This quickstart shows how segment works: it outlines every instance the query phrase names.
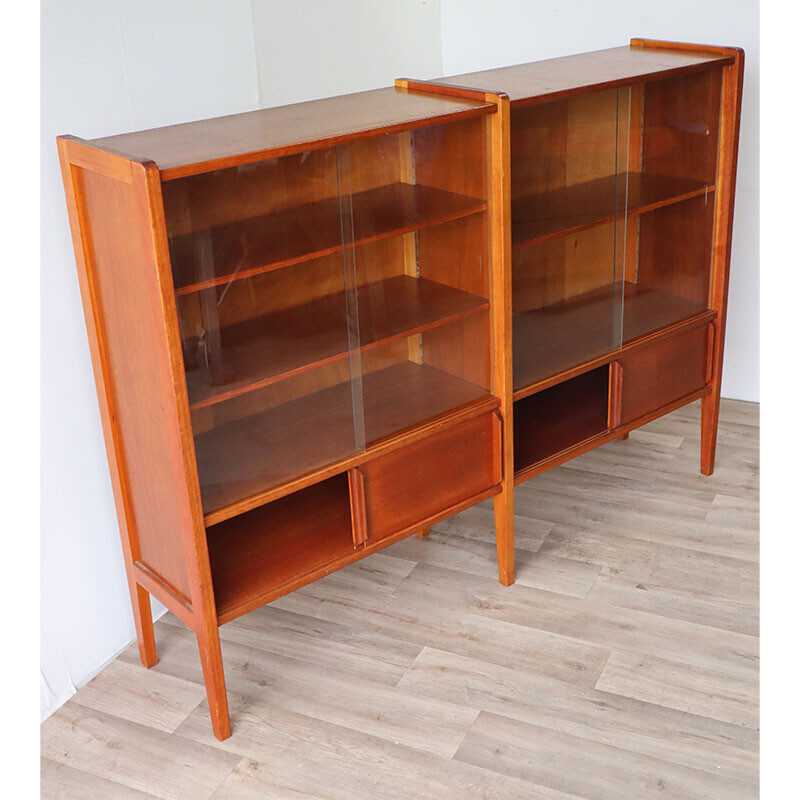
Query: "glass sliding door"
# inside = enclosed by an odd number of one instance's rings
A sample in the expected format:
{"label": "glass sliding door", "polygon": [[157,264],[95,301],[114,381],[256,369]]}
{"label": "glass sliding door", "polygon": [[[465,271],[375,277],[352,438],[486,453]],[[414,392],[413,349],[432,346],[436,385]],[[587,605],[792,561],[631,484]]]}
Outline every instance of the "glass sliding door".
{"label": "glass sliding door", "polygon": [[627,205],[632,180],[628,173],[628,151],[631,89],[622,87],[512,110],[512,231],[514,342],[514,387],[517,392],[618,348],[621,344]]}
{"label": "glass sliding door", "polygon": [[629,192],[625,266],[626,283],[623,342],[629,342],[706,310],[708,301],[717,159],[721,80],[721,67],[693,74],[636,85],[632,89],[629,157],[636,190]]}
{"label": "glass sliding door", "polygon": [[163,192],[192,423],[204,511],[215,515],[357,452],[364,445],[354,422],[361,414],[359,362],[354,353],[353,294],[343,266],[342,206],[336,148],[325,148],[165,182]]}

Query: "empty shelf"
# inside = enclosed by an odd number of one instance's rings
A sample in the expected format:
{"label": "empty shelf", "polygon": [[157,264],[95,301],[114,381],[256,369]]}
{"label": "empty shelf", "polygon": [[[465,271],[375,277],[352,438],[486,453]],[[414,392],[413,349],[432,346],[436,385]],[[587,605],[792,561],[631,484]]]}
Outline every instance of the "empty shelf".
{"label": "empty shelf", "polygon": [[[221,521],[237,512],[229,507],[309,473],[356,454],[353,392],[348,381],[249,416],[222,425],[194,437],[204,511],[209,522]],[[437,369],[411,362],[405,362],[363,375],[362,381],[364,438],[367,446],[469,405],[495,402],[493,397],[481,387]],[[360,398],[357,394],[354,405],[361,407]]]}
{"label": "empty shelf", "polygon": [[[343,241],[339,196],[171,238],[170,249],[176,294],[183,295],[341,251],[344,246],[362,244],[457,219],[487,209],[486,201],[422,185],[399,182],[353,194],[347,207],[352,211],[353,242]],[[201,264],[206,264],[209,272],[201,274]]]}
{"label": "empty shelf", "polygon": [[644,173],[621,173],[566,187],[524,197],[512,202],[512,239],[514,247],[522,247],[562,234],[579,231],[621,217],[627,206],[628,213],[641,213],[714,191],[714,187],[699,181]]}
{"label": "empty shelf", "polygon": [[[272,313],[220,330],[221,349],[210,369],[206,364],[186,372],[191,408],[203,407],[268,385],[325,363],[348,357],[349,349],[345,293],[337,293],[295,307]],[[396,277],[363,286],[357,292],[358,324],[361,350],[420,332],[488,308],[488,300],[426,279],[403,276]]]}
{"label": "empty shelf", "polygon": [[625,282],[624,287],[624,303],[621,284],[612,284],[556,304],[518,314],[513,319],[513,354],[514,390],[518,391],[573,367],[610,353],[629,342],[675,323],[705,312],[707,308],[702,304],[640,284]]}

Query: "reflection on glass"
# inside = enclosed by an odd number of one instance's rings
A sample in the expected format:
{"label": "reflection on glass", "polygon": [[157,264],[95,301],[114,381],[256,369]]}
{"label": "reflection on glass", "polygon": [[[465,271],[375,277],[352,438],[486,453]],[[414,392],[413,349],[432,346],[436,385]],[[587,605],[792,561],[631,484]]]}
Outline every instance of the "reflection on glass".
{"label": "reflection on glass", "polygon": [[164,199],[184,360],[204,510],[213,514],[356,454],[376,442],[486,397],[489,389],[489,341],[485,122],[482,118],[385,136],[165,182]]}
{"label": "reflection on glass", "polygon": [[687,76],[603,91],[512,111],[512,222],[514,331],[514,386],[518,390],[614,351],[626,343],[705,311],[708,301],[719,113],[720,69]]}
{"label": "reflection on glass", "polygon": [[710,270],[721,79],[720,68],[691,75],[652,82],[632,88],[631,158],[644,181],[660,189],[650,204],[629,204],[623,341],[627,342],[704,311],[707,307]]}
{"label": "reflection on glass", "polygon": [[[340,179],[342,183],[343,231],[353,245],[344,250],[345,274],[353,286],[351,306],[357,310],[362,401],[355,418],[356,431],[362,430],[366,447],[486,396],[489,389],[489,295],[487,253],[487,177],[484,170],[485,120],[477,119],[357,142],[339,148]],[[361,192],[377,183],[390,187],[394,198],[390,205],[356,203]],[[385,228],[389,218],[397,235],[366,243],[359,232]]]}
{"label": "reflection on glass", "polygon": [[627,172],[630,91],[627,86],[512,111],[512,233],[514,337],[514,387],[518,390],[617,348],[621,342],[626,204],[630,193],[640,189]]}

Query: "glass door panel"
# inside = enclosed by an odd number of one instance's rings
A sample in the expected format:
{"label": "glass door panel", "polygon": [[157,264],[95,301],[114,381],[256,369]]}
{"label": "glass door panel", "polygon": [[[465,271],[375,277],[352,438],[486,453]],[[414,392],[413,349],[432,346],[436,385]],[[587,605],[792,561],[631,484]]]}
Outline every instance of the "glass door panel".
{"label": "glass door panel", "polygon": [[165,182],[163,192],[192,423],[204,511],[212,514],[358,452],[359,444],[353,412],[360,403],[357,364],[353,363],[348,317],[351,301],[343,265],[343,238],[336,148],[327,148]]}
{"label": "glass door panel", "polygon": [[512,220],[514,389],[523,389],[620,347],[624,282],[625,215],[631,183],[627,170],[630,90],[625,87],[512,110]]}
{"label": "glass door panel", "polygon": [[356,437],[365,447],[487,397],[490,385],[489,334],[489,276],[487,228],[486,121],[481,118],[366,139],[337,147],[342,193],[343,259],[350,306],[352,363],[358,362],[363,415],[356,419]]}
{"label": "glass door panel", "polygon": [[629,158],[631,173],[636,175],[635,190],[629,192],[625,266],[626,289],[622,341],[628,342],[705,311],[708,305],[721,86],[721,67],[685,76],[650,82],[632,87]]}

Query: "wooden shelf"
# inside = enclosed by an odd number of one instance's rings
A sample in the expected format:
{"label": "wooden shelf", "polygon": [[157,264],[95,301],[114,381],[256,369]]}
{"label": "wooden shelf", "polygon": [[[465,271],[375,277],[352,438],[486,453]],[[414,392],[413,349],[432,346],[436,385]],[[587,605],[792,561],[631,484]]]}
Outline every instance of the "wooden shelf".
{"label": "wooden shelf", "polygon": [[[191,407],[195,409],[222,401],[333,361],[349,357],[349,346],[345,313],[346,302],[345,293],[336,293],[317,300],[250,320],[221,330],[222,349],[219,358],[225,382],[221,384],[212,382],[212,371],[206,365],[187,372],[187,382]],[[416,333],[489,309],[488,300],[430,280],[405,276],[396,276],[386,280],[365,285],[356,291],[361,350]]]}
{"label": "wooden shelf", "polygon": [[512,109],[615,86],[623,86],[685,74],[734,62],[730,49],[715,47],[708,48],[660,47],[658,42],[649,42],[645,47],[644,40],[631,40],[631,45],[623,46],[539,61],[463,74],[437,79],[436,83],[480,88],[484,91],[501,92],[509,97]]}
{"label": "wooden shelf", "polygon": [[[706,307],[702,304],[640,284],[625,282],[624,291],[618,282],[560,303],[515,315],[513,322],[513,355],[514,387],[517,391],[565,370],[612,352],[623,343],[630,342],[675,323],[706,312]],[[621,305],[623,309],[623,325],[621,333],[614,321],[619,318]]]}
{"label": "wooden shelf", "polygon": [[[343,249],[339,197],[328,199],[250,219],[214,227],[171,238],[170,249],[176,295],[184,295],[338,252]],[[353,241],[350,245],[358,245],[454,220],[487,210],[487,203],[482,200],[422,185],[399,182],[352,194]],[[205,256],[213,265],[213,276],[198,275],[200,256],[204,249],[209,251]]]}
{"label": "wooden shelf", "polygon": [[157,163],[162,181],[254,162],[283,155],[339,145],[371,135],[384,135],[494,113],[496,108],[491,102],[408,91],[393,86],[344,95],[100,138],[91,141],[92,147],[105,149],[109,152],[127,154]]}
{"label": "wooden shelf", "polygon": [[621,173],[547,192],[523,197],[512,202],[512,240],[514,248],[524,247],[560,235],[578,231],[622,217],[626,204],[628,213],[642,213],[708,193],[712,193],[715,187],[699,181],[645,173]]}
{"label": "wooden shelf", "polygon": [[[241,501],[356,454],[351,384],[345,382],[273,408],[223,425],[194,437],[204,511],[208,520],[219,521],[237,513],[236,507]],[[481,387],[434,368],[409,361],[363,375],[362,381],[365,441],[368,447],[426,422],[459,409],[491,399],[491,395]]]}
{"label": "wooden shelf", "polygon": [[609,367],[605,365],[525,398],[514,402],[514,464],[516,473],[530,469],[540,462],[604,432],[608,426]]}
{"label": "wooden shelf", "polygon": [[344,473],[208,528],[207,538],[216,606],[221,621],[237,615],[237,608],[263,597],[265,602],[283,586],[353,554],[354,548],[352,533],[347,474]]}

